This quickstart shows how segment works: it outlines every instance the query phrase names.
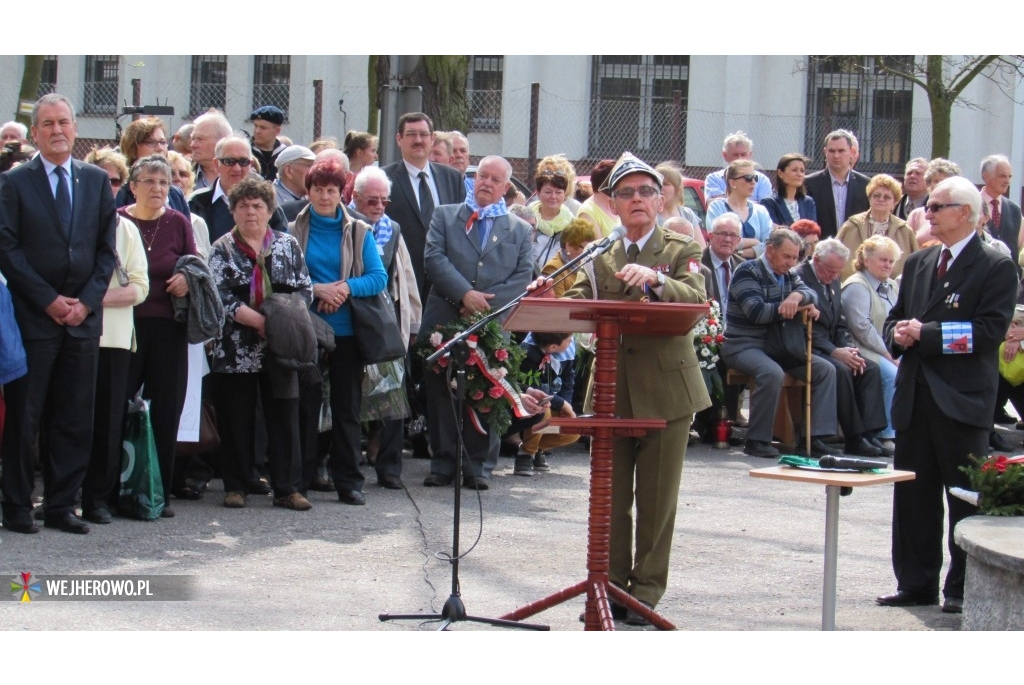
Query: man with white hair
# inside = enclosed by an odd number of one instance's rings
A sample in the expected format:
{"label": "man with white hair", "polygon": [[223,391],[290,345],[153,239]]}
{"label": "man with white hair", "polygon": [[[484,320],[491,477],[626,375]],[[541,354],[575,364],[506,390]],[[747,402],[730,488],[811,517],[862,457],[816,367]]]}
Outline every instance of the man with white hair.
{"label": "man with white hair", "polygon": [[[723,142],[722,155],[726,168],[732,162],[738,159],[752,159],[753,142],[742,130],[727,135]],[[726,169],[709,174],[705,180],[705,199],[708,204],[714,199],[726,196],[727,184],[725,177]],[[767,177],[759,171],[754,171],[757,178],[755,189],[751,199],[755,202],[772,195],[771,183]]]}
{"label": "man with white hair", "polygon": [[[893,507],[892,562],[897,581],[897,592],[876,598],[883,606],[915,606],[939,604],[939,577],[943,563],[943,493],[953,486],[969,489],[968,477],[959,468],[969,466],[968,455],[987,455],[998,384],[998,351],[1014,311],[1018,276],[1013,261],[983,244],[975,229],[980,213],[981,195],[968,179],[952,176],[933,188],[925,211],[933,234],[941,244],[913,253],[906,261],[899,295],[884,324],[884,337],[894,356],[900,359],[890,419],[896,431],[894,468],[913,471],[916,479],[895,484]],[[949,566],[943,587],[945,613],[961,613],[967,554],[953,542],[953,530],[959,521],[977,512],[975,507],[947,493]]]}
{"label": "man with white hair", "polygon": [[9,121],[0,128],[0,145],[12,142],[27,143],[28,128],[23,124],[16,121]]}
{"label": "man with white hair", "polygon": [[808,287],[816,293],[820,315],[812,327],[814,355],[827,361],[835,368],[837,417],[846,442],[843,453],[865,457],[888,456],[882,446],[873,442],[873,435],[887,426],[882,389],[881,370],[877,363],[861,356],[843,316],[841,302],[840,274],[849,260],[850,249],[839,240],[832,238],[817,242],[812,258],[797,267],[796,272]]}
{"label": "man with white hair", "polygon": [[987,226],[988,231],[994,239],[1002,241],[1010,248],[1012,258],[1016,264],[1021,246],[1020,242],[1024,234],[1021,230],[1022,220],[1021,206],[1006,197],[1012,177],[1012,167],[1008,158],[1003,155],[990,155],[983,160],[981,166],[981,176],[984,184],[981,193],[983,203],[988,206],[990,219]]}
{"label": "man with white hair", "polygon": [[844,129],[837,129],[826,135],[824,149],[827,168],[808,175],[805,180],[806,193],[814,199],[817,210],[817,221],[820,227],[822,239],[836,236],[848,217],[869,210],[867,193],[868,177],[853,170],[858,154],[858,143],[854,133]]}
{"label": "man with white hair", "polygon": [[[424,273],[432,284],[424,309],[421,326],[422,335],[431,335],[439,324],[447,324],[463,316],[482,314],[505,305],[525,291],[533,272],[532,248],[528,224],[508,212],[503,196],[510,184],[512,169],[508,161],[499,156],[489,156],[481,160],[476,179],[474,196],[459,204],[443,204],[433,209],[424,252]],[[444,375],[428,369],[424,373],[430,443],[432,455],[430,473],[424,481],[425,486],[447,486],[453,482],[460,443],[464,444],[469,461],[462,480],[465,487],[487,490],[490,477],[498,459],[500,436],[491,429],[482,434],[473,428],[473,421],[464,421],[461,440],[453,411],[449,386]]]}
{"label": "man with white hair", "polygon": [[194,190],[198,190],[211,186],[218,175],[215,159],[215,149],[218,142],[222,139],[232,134],[231,124],[221,112],[212,110],[196,118],[189,143],[196,175]]}

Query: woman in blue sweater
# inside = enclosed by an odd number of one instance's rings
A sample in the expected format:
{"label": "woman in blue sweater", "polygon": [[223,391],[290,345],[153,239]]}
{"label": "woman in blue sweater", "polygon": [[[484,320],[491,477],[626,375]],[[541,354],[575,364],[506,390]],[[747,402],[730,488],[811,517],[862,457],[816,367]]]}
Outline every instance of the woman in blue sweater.
{"label": "woman in blue sweater", "polygon": [[330,357],[329,371],[331,386],[332,436],[329,465],[334,484],[342,504],[365,505],[362,489],[364,478],[359,468],[361,428],[360,421],[361,389],[364,365],[354,337],[349,297],[373,297],[387,286],[387,277],[372,231],[368,225],[351,217],[341,203],[346,177],[340,161],[334,157],[316,161],[307,173],[305,181],[310,203],[296,218],[292,231],[303,250],[313,285],[314,310],[334,329],[336,348]]}

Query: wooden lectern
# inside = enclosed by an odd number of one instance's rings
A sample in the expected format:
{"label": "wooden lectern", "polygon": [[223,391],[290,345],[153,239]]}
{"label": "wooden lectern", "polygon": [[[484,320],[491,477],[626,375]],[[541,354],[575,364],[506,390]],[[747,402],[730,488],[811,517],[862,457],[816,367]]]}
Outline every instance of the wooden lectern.
{"label": "wooden lectern", "polygon": [[609,596],[618,603],[644,616],[659,629],[675,629],[673,624],[608,581],[613,442],[615,437],[640,437],[650,430],[663,429],[667,423],[661,419],[621,419],[616,416],[617,347],[620,335],[679,336],[687,334],[709,311],[708,304],[645,303],[630,301],[524,298],[504,323],[504,329],[514,331],[583,332],[598,334],[594,366],[594,416],[571,419],[566,418],[552,419],[551,424],[569,432],[592,436],[590,498],[588,526],[587,578],[581,582],[500,617],[509,620],[521,620],[586,592],[585,630],[615,630],[609,604]]}

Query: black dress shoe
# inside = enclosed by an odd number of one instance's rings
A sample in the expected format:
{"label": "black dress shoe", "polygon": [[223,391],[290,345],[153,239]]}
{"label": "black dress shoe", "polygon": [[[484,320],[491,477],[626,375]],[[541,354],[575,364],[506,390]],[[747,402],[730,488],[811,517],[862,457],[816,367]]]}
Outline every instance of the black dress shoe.
{"label": "black dress shoe", "polygon": [[[894,456],[894,449],[891,447],[887,447],[879,437],[873,437],[867,440],[872,445],[882,451],[881,452],[882,456],[889,457]],[[891,441],[889,441],[890,445]]]}
{"label": "black dress shoe", "polygon": [[424,480],[424,485],[428,487],[442,487],[450,485],[454,478],[450,475],[430,473]]}
{"label": "black dress shoe", "polygon": [[744,453],[750,456],[765,458],[774,458],[780,455],[779,451],[768,442],[748,439],[744,448]]}
{"label": "black dress shoe", "polygon": [[989,446],[993,450],[1010,453],[1015,451],[1015,447],[999,434],[996,430],[990,431]]}
{"label": "black dress shoe", "polygon": [[111,512],[106,507],[98,507],[95,509],[90,511],[84,512],[83,517],[88,521],[97,524],[110,524],[113,518]]}
{"label": "black dress shoe", "polygon": [[388,489],[399,490],[404,489],[404,483],[398,476],[390,475],[386,475],[378,477],[378,484],[382,487]]}
{"label": "black dress shoe", "polygon": [[31,516],[27,515],[20,518],[3,519],[3,527],[8,530],[23,534],[35,534],[39,532],[39,528],[35,524]]}
{"label": "black dress shoe", "polygon": [[365,505],[365,498],[362,492],[357,490],[343,490],[338,492],[339,501],[344,504],[351,505]]}
{"label": "black dress shoe", "polygon": [[885,455],[882,449],[872,444],[862,436],[861,438],[847,442],[843,450],[845,454],[862,457],[879,457]]}
{"label": "black dress shoe", "polygon": [[837,455],[837,451],[834,447],[827,444],[820,438],[812,437],[811,446],[811,454],[815,456],[833,455]]}
{"label": "black dress shoe", "polygon": [[172,490],[172,493],[177,499],[194,501],[199,500],[203,497],[203,492],[188,485]]}
{"label": "black dress shoe", "polygon": [[66,513],[52,517],[48,516],[44,519],[44,526],[47,528],[55,528],[67,533],[80,534],[88,534],[90,529],[89,525],[77,517],[72,512],[68,511]]}
{"label": "black dress shoe", "polygon": [[942,613],[957,614],[962,614],[963,610],[963,599],[955,597],[946,597],[941,609]]}
{"label": "black dress shoe", "polygon": [[268,481],[264,478],[260,478],[247,483],[247,487],[249,494],[264,495],[268,495],[272,494],[273,490]]}
{"label": "black dress shoe", "polygon": [[[631,609],[629,609],[625,621],[627,625],[638,626],[647,626],[651,625],[648,619],[640,614]],[[653,609],[651,605],[646,602],[640,601],[643,605]]]}
{"label": "black dress shoe", "polygon": [[165,505],[161,513],[161,518],[171,518],[175,517],[176,513],[171,507]]}
{"label": "black dress shoe", "polygon": [[489,484],[487,479],[479,476],[466,476],[463,480],[463,487],[470,489],[474,489],[482,491],[485,491],[489,489]]}
{"label": "black dress shoe", "polygon": [[931,606],[938,605],[939,601],[938,595],[923,595],[899,590],[893,594],[881,596],[876,598],[876,604],[883,606],[901,607],[906,606]]}
{"label": "black dress shoe", "polygon": [[327,477],[320,475],[315,475],[311,481],[309,488],[311,490],[321,492],[333,492],[334,490],[333,482]]}

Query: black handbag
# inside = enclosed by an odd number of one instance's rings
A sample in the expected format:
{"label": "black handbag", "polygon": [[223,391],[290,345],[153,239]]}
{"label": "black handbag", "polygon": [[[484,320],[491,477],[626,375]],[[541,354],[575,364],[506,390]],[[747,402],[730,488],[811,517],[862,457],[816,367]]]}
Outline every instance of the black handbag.
{"label": "black handbag", "polygon": [[353,333],[364,364],[374,364],[396,360],[406,355],[406,350],[395,312],[394,304],[386,286],[379,294],[368,297],[350,297],[348,301],[351,306]]}
{"label": "black handbag", "polygon": [[806,328],[799,314],[795,319],[783,319],[768,326],[765,348],[765,353],[783,369],[795,368],[804,366],[807,360]]}
{"label": "black handbag", "polygon": [[[350,296],[348,300],[351,310],[353,333],[364,364],[374,364],[392,361],[404,357],[406,353],[406,348],[397,319],[394,303],[386,286],[378,294],[367,297]],[[348,231],[354,255],[356,250],[355,229],[355,220]],[[350,276],[357,276],[362,274],[351,273]]]}

